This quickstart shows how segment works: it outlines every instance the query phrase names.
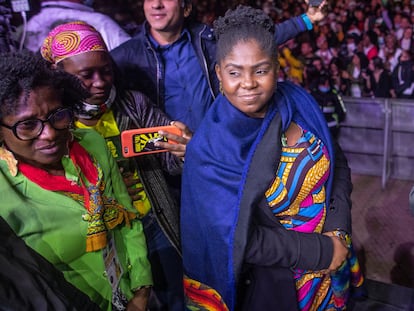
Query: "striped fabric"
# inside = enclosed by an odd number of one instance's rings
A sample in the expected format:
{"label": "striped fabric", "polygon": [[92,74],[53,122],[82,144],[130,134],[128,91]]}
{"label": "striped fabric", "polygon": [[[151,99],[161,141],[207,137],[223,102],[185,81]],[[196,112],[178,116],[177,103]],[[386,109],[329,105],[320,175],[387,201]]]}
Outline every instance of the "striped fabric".
{"label": "striped fabric", "polygon": [[[325,183],[329,176],[330,160],[325,145],[309,131],[305,131],[295,146],[282,148],[282,154],[276,178],[266,193],[267,200],[274,214],[287,229],[302,232],[311,232],[322,233],[326,215],[325,194]],[[344,262],[343,266],[333,275],[310,271],[296,270],[294,276],[296,283],[299,306],[300,310],[345,310],[351,275],[355,275],[357,280],[355,285],[362,285],[362,276],[349,239],[348,244],[351,251],[350,260]]]}
{"label": "striped fabric", "polygon": [[184,276],[183,282],[187,309],[193,311],[204,311],[208,310],[221,311],[229,311],[228,307],[227,307],[222,298],[218,292],[212,288],[195,280],[191,279],[186,276]]}

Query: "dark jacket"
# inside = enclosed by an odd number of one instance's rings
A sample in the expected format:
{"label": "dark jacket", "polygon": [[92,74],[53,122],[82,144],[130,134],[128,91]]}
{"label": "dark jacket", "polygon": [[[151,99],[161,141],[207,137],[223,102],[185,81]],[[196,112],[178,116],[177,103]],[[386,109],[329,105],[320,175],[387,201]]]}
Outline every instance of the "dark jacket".
{"label": "dark jacket", "polygon": [[[140,179],[144,187],[150,201],[152,209],[163,232],[178,252],[180,248],[179,235],[179,205],[170,192],[169,187],[165,179],[165,172],[172,175],[181,174],[182,162],[176,157],[167,151],[162,153],[145,155],[129,158],[132,163],[136,166]],[[156,126],[169,125],[171,121],[162,111],[152,105],[147,97],[143,93],[132,91],[123,91],[119,90],[113,109],[114,115],[118,126],[121,131],[132,129],[152,127]]]}
{"label": "dark jacket", "polygon": [[[116,64],[125,83],[127,89],[139,90],[145,94],[158,106],[165,111],[164,103],[165,93],[164,86],[165,72],[160,53],[154,49],[149,40],[148,24],[145,22],[141,31],[135,37],[119,46],[110,52]],[[215,73],[216,55],[216,42],[213,29],[205,24],[193,23],[187,27],[191,35],[193,47],[205,75],[209,83],[210,90],[214,98],[219,92],[219,84]],[[280,44],[294,37],[307,29],[301,17],[295,17],[276,25],[276,43]]]}
{"label": "dark jacket", "polygon": [[390,98],[391,94],[390,90],[393,88],[392,83],[391,75],[388,70],[383,70],[380,75],[379,78],[378,83],[375,79],[373,73],[370,77],[371,85],[371,89],[375,98]]}
{"label": "dark jacket", "polygon": [[62,272],[57,269],[43,257],[26,245],[24,241],[16,235],[4,219],[0,217],[0,310],[51,310],[74,311],[79,310],[100,311],[99,307],[92,302],[89,297],[64,279]]}
{"label": "dark jacket", "polygon": [[403,62],[399,62],[397,66],[394,69],[392,73],[392,82],[397,98],[413,98],[414,94],[412,90],[409,94],[404,94],[404,91],[410,88],[414,82],[414,61],[405,61]]}
{"label": "dark jacket", "polygon": [[335,89],[331,89],[326,92],[322,92],[317,88],[312,90],[311,94],[315,99],[322,111],[324,115],[332,135],[336,139],[338,134],[338,130],[340,126],[340,123],[344,121],[346,113],[346,110],[343,101],[341,97]]}

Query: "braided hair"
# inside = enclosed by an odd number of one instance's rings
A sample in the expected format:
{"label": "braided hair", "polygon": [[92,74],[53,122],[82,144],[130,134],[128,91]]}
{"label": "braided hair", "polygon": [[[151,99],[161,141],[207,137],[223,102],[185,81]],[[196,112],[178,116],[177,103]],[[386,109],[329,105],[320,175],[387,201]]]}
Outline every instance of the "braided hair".
{"label": "braided hair", "polygon": [[216,59],[219,62],[225,58],[232,50],[235,45],[242,41],[247,41],[253,39],[258,43],[262,50],[268,54],[273,59],[277,59],[277,47],[274,36],[275,36],[275,27],[273,21],[264,11],[247,6],[239,5],[236,9],[227,11],[223,17],[219,17],[213,24],[217,43]]}
{"label": "braided hair", "polygon": [[22,105],[26,105],[28,97],[31,91],[40,87],[50,87],[58,91],[62,92],[62,103],[64,106],[71,107],[80,100],[84,99],[90,96],[88,92],[83,87],[80,81],[74,76],[62,71],[51,69],[49,64],[38,55],[28,51],[22,51],[20,52],[8,52],[0,54],[0,118],[10,115],[15,114]]}

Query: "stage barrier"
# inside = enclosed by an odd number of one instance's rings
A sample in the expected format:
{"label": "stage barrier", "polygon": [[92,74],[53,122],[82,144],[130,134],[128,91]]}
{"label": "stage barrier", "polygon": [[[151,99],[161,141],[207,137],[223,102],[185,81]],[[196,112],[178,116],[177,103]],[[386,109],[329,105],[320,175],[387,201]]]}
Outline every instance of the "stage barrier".
{"label": "stage barrier", "polygon": [[382,180],[382,187],[385,188],[388,179],[393,178],[407,180],[414,180],[414,100],[391,99],[377,98],[359,98],[343,97],[347,113],[346,118],[342,125],[339,138],[339,142],[347,157],[353,173],[380,176]]}

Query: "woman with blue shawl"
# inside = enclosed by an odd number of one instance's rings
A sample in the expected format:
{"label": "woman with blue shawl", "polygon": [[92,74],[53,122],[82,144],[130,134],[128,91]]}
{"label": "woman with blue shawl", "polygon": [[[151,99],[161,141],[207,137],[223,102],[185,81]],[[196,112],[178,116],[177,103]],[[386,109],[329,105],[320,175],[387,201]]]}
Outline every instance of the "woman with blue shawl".
{"label": "woman with blue shawl", "polygon": [[363,279],[350,241],[350,194],[352,187],[346,160],[332,141],[326,122],[314,100],[303,89],[288,82],[276,84],[278,68],[276,47],[274,43],[274,23],[264,12],[244,6],[240,6],[215,22],[214,26],[218,42],[216,71],[221,85],[222,93],[216,100],[187,147],[183,176],[181,216],[181,224],[186,302],[188,310],[345,310],[350,286],[361,286]]}

